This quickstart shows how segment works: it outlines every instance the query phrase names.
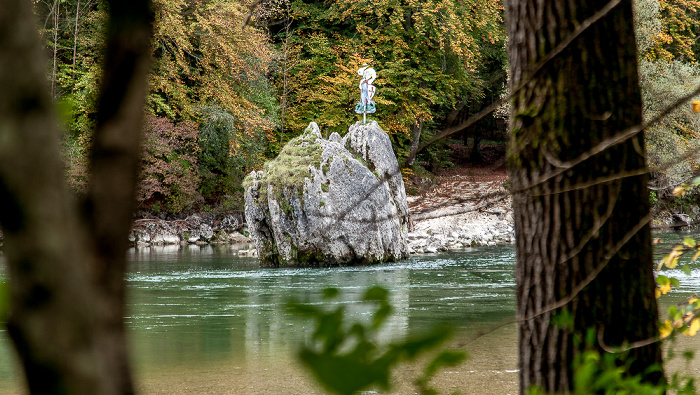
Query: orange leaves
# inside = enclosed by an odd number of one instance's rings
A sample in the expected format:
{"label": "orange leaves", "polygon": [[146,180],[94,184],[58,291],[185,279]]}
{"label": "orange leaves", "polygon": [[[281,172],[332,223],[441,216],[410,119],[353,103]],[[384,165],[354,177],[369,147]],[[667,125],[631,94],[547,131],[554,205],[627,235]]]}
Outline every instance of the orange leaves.
{"label": "orange leaves", "polygon": [[666,338],[671,335],[673,331],[673,327],[670,320],[665,320],[659,329],[660,337],[661,339]]}
{"label": "orange leaves", "polygon": [[161,99],[149,99],[149,103],[160,103],[157,107],[151,106],[151,111],[180,120],[196,119],[196,110],[203,105],[214,103],[227,110],[237,118],[244,129],[272,130],[275,126],[271,116],[272,109],[265,107],[275,99],[266,77],[273,57],[268,38],[263,31],[250,27],[242,30],[241,25],[247,9],[241,1],[208,0],[200,2],[190,2],[182,0],[155,0],[156,20],[154,47],[154,69],[151,96],[157,96]]}
{"label": "orange leaves", "polygon": [[697,11],[700,10],[700,0],[659,0],[661,12],[662,32],[655,37],[655,42],[647,56],[652,60],[660,59],[667,60],[671,60],[675,58],[684,58],[692,62],[696,60],[695,55],[692,48],[695,42],[696,33],[700,26],[700,20],[697,19]]}

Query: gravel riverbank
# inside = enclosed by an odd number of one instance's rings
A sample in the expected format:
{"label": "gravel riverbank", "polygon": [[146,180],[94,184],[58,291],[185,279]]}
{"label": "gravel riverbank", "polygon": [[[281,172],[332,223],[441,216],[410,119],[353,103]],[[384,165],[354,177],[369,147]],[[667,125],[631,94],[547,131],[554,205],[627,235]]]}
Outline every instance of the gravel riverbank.
{"label": "gravel riverbank", "polygon": [[[434,253],[513,242],[513,220],[510,195],[503,185],[507,178],[505,171],[488,169],[457,169],[440,177],[436,186],[420,196],[408,196],[408,203],[411,221],[408,235],[410,254]],[[241,214],[221,216],[205,213],[199,213],[180,220],[171,221],[155,218],[137,219],[128,238],[135,247],[143,248],[151,246],[221,244],[230,245],[232,251],[244,256],[256,256],[252,239],[250,239]]]}
{"label": "gravel riverbank", "polygon": [[412,227],[409,231],[409,246],[413,253],[433,253],[451,250],[458,250],[479,246],[512,243],[514,238],[513,218],[510,193],[503,187],[507,177],[504,171],[487,171],[480,173],[455,173],[444,176],[436,187],[422,196],[409,197],[409,210],[412,220]]}

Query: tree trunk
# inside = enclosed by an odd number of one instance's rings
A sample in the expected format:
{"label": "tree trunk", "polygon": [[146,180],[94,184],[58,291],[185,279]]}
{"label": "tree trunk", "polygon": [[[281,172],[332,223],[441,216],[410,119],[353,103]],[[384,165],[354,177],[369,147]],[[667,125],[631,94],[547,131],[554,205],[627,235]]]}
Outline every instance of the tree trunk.
{"label": "tree trunk", "polygon": [[423,124],[423,120],[419,120],[416,124],[413,125],[412,130],[412,139],[409,151],[409,155],[407,159],[406,165],[410,167],[414,164],[420,142],[420,139],[422,131]]}
{"label": "tree trunk", "polygon": [[57,79],[57,57],[58,49],[59,25],[60,5],[58,0],[55,0],[51,11],[53,19],[53,26],[52,33],[53,47],[52,51],[53,57],[52,71],[51,84],[51,94],[53,99],[56,99],[58,96],[56,91]]}
{"label": "tree trunk", "polygon": [[480,163],[482,160],[480,152],[480,143],[482,139],[482,135],[483,129],[478,125],[473,128],[474,132],[473,137],[473,142],[471,152],[469,158],[472,163]]}
{"label": "tree trunk", "polygon": [[126,238],[130,226],[138,161],[143,109],[150,50],[151,16],[147,1],[111,1],[103,86],[98,107],[98,119],[93,144],[91,184],[85,204],[81,207],[66,186],[60,154],[60,132],[45,74],[45,60],[35,25],[31,1],[11,0],[0,9],[0,83],[4,93],[0,98],[0,218],[5,237],[11,292],[10,314],[7,325],[23,365],[30,391],[37,394],[128,394],[134,392],[127,359],[124,325],[124,281]]}
{"label": "tree trunk", "polygon": [[[523,86],[513,98],[509,168],[512,185],[516,238],[517,307],[521,392],[538,385],[548,392],[563,393],[573,389],[572,360],[586,348],[585,335],[590,329],[598,340],[589,346],[602,352],[605,345],[613,347],[656,337],[658,313],[655,299],[644,144],[642,133],[600,151],[593,150],[642,120],[631,0],[624,0],[587,29],[560,53],[548,60],[542,60],[577,28],[607,4],[606,0],[560,2],[556,1],[508,0],[506,6],[510,43],[512,86]],[[643,374],[647,367],[661,363],[661,347],[656,343],[631,350],[629,375]],[[663,372],[644,375],[643,380],[655,383],[663,382]],[[573,325],[553,325],[552,318],[569,316]],[[533,67],[542,61],[543,67]]]}
{"label": "tree trunk", "polygon": [[76,78],[76,70],[77,48],[78,36],[79,28],[80,6],[80,0],[76,1],[76,10],[75,19],[73,47],[72,68],[72,78],[75,84],[77,83]]}

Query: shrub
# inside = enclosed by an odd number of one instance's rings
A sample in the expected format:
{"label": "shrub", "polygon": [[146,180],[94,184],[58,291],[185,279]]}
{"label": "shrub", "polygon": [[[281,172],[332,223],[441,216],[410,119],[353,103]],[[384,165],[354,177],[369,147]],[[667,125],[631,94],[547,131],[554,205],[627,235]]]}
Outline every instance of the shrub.
{"label": "shrub", "polygon": [[62,148],[62,154],[65,165],[67,182],[71,189],[78,194],[86,193],[89,176],[88,171],[87,157],[84,146],[79,140],[70,136],[66,136],[63,141]]}
{"label": "shrub", "polygon": [[242,191],[241,183],[246,174],[255,168],[261,168],[265,158],[264,154],[267,144],[265,132],[261,129],[243,129],[232,114],[218,106],[207,106],[200,109],[204,120],[197,139],[199,149],[198,156],[202,181],[199,191],[206,199],[217,199],[224,196],[242,201]]}
{"label": "shrub", "polygon": [[[692,112],[690,105],[682,105],[658,123],[648,129],[646,135],[646,144],[650,169],[657,187],[670,188],[683,182],[698,170],[698,159],[700,159],[700,116]],[[640,66],[640,84],[642,89],[644,118],[648,120],[655,116],[669,105],[695,88],[700,82],[700,67],[676,61],[667,62],[663,61],[641,61]]]}
{"label": "shrub", "polygon": [[145,121],[142,164],[138,193],[138,200],[142,203],[163,201],[165,210],[174,213],[190,210],[197,203],[201,202],[202,198],[197,189],[200,179],[197,158],[199,148],[196,142],[198,133],[197,124],[190,122],[185,122],[175,125],[166,119],[148,115]]}

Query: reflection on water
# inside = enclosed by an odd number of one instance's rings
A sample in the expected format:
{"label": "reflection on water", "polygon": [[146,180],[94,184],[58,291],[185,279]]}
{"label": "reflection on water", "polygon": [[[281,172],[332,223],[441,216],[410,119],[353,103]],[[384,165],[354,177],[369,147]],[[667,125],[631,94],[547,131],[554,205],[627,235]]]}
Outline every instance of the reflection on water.
{"label": "reflection on water", "polygon": [[341,289],[342,299],[333,301],[332,307],[343,305],[351,317],[358,320],[367,319],[371,312],[367,306],[359,302],[365,289],[373,285],[379,285],[391,290],[390,298],[395,310],[379,337],[383,341],[405,337],[411,331],[424,330],[442,321],[449,321],[460,330],[469,330],[513,315],[512,247],[491,247],[468,252],[414,258],[394,264],[346,268],[297,268],[287,269],[259,268],[255,259],[237,257],[211,247],[178,249],[172,247],[130,251],[131,272],[127,278],[130,296],[128,325],[134,329],[133,340],[137,363],[144,368],[166,364],[176,365],[227,360],[269,359],[287,355],[298,347],[310,333],[313,323],[303,321],[292,315],[284,306],[292,298],[313,304],[328,303],[320,298],[320,289],[334,287]]}
{"label": "reflection on water", "polygon": [[[489,327],[493,324],[514,316],[514,246],[497,246],[439,255],[413,257],[401,262],[367,267],[285,269],[259,268],[256,259],[238,257],[226,246],[181,247],[173,246],[129,250],[130,271],[127,277],[128,297],[127,324],[130,328],[134,362],[138,372],[170,371],[187,371],[203,366],[231,366],[232,370],[243,364],[272,365],[289,357],[310,334],[313,323],[300,320],[287,311],[285,304],[292,298],[310,303],[328,303],[320,298],[320,290],[329,286],[341,289],[342,298],[333,302],[333,308],[342,305],[355,320],[369,319],[370,310],[360,302],[364,290],[375,284],[390,289],[395,313],[380,336],[381,341],[398,340],[414,331],[421,331],[441,322],[448,322],[455,327],[458,335]],[[0,340],[0,393],[17,393],[16,366],[7,338],[4,334]],[[678,270],[670,273],[681,280],[683,296],[700,290],[700,266],[695,264],[689,276]],[[515,351],[512,329],[508,329],[507,341],[482,339],[495,343],[481,346],[503,355]],[[665,244],[655,247],[658,253],[669,250],[671,242],[682,238],[677,234],[663,234]]]}

